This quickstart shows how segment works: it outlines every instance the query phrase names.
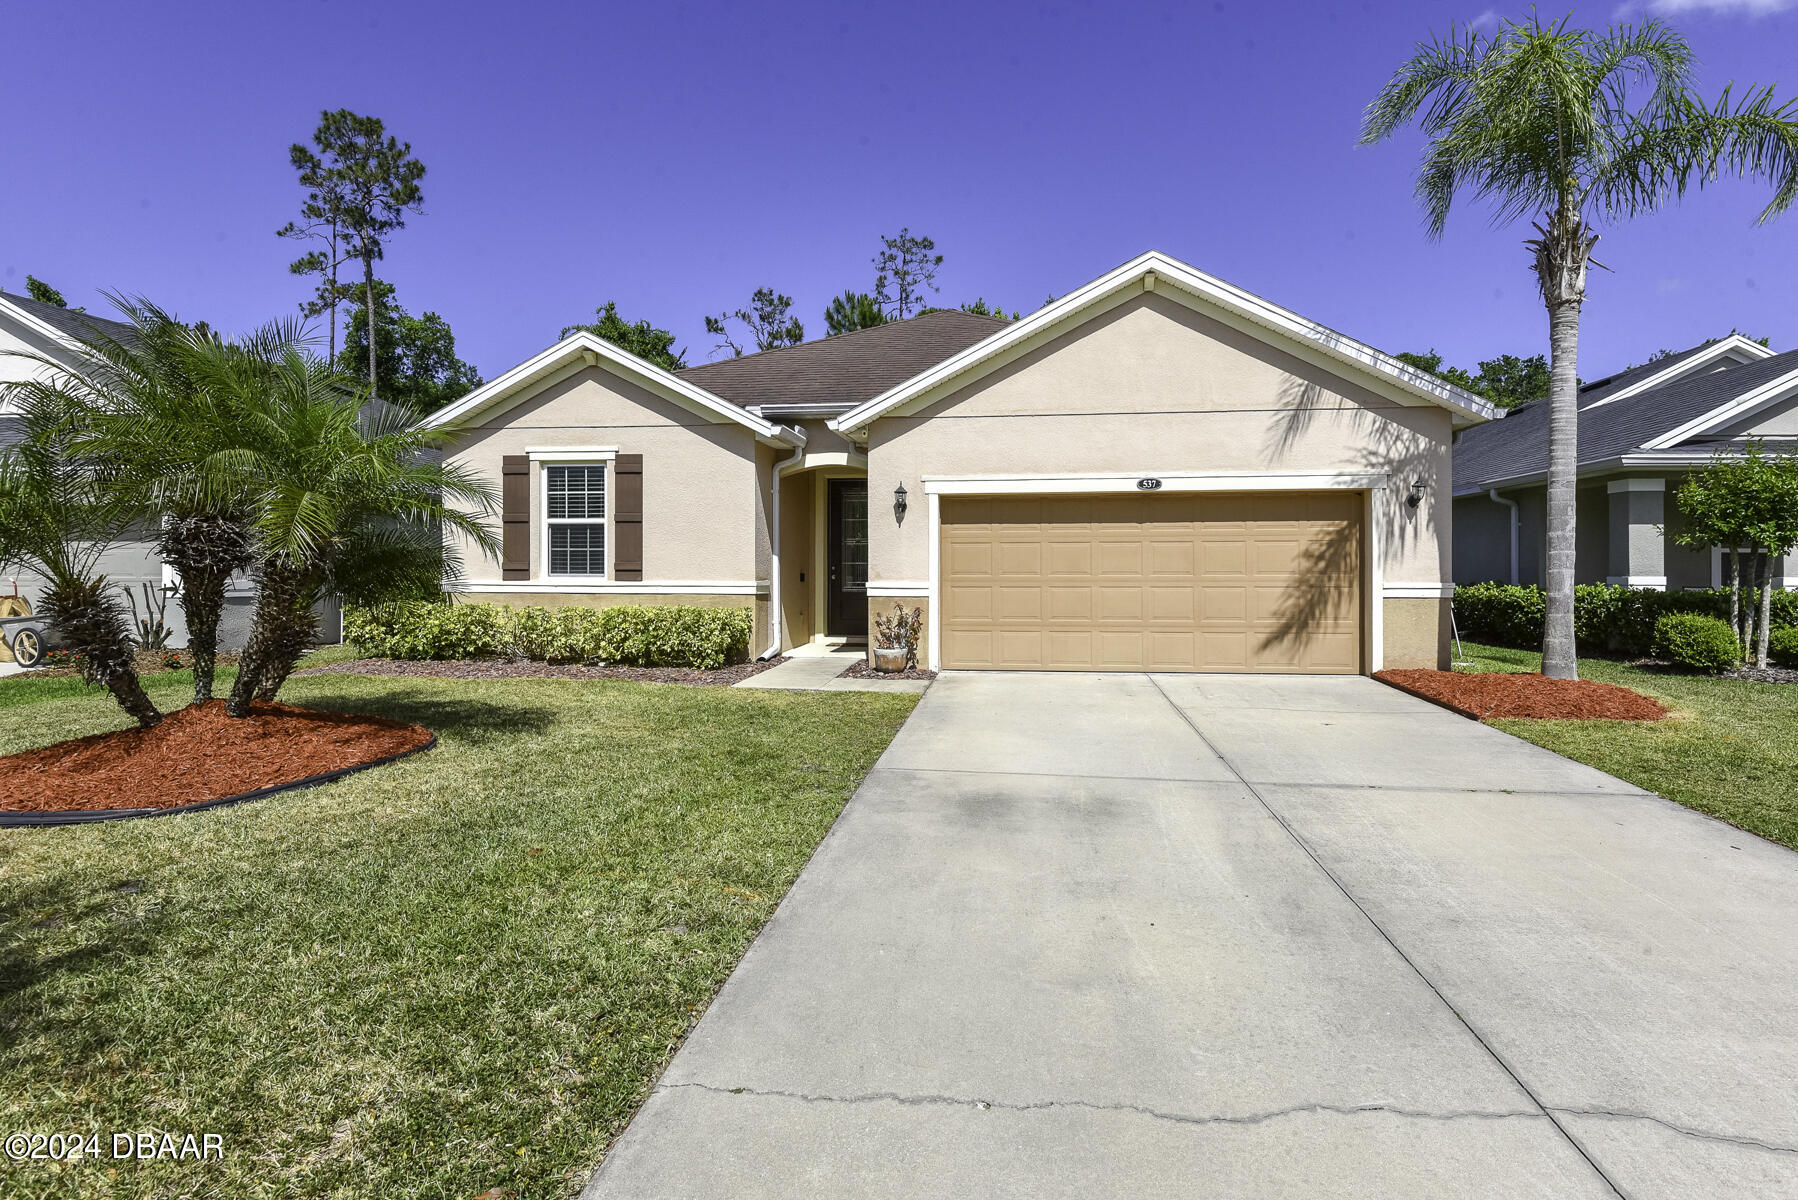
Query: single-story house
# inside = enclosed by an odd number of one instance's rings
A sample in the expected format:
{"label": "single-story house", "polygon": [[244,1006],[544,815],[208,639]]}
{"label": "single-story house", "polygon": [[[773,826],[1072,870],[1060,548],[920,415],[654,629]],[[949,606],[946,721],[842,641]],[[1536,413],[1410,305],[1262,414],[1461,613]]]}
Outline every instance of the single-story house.
{"label": "single-story house", "polygon": [[926,610],[925,664],[947,669],[1367,672],[1386,666],[1446,666],[1451,553],[1449,495],[1453,433],[1499,415],[1485,400],[1163,254],[1149,252],[1014,323],[949,311],[669,373],[582,331],[531,358],[428,419],[461,431],[449,456],[503,491],[503,554],[491,559],[465,543],[456,594],[470,600],[543,605],[642,603],[725,605],[753,610],[756,653],[866,636],[871,612],[912,605]]}
{"label": "single-story house", "polygon": [[[1666,533],[1680,528],[1675,489],[1688,472],[1754,439],[1787,451],[1798,445],[1798,351],[1781,354],[1734,334],[1583,385],[1579,393],[1576,582],[1605,582],[1659,590],[1720,587],[1724,577],[1722,548],[1688,549],[1670,542]],[[1515,409],[1501,421],[1470,429],[1456,440],[1453,463],[1454,581],[1542,584],[1546,568],[1546,491],[1548,402],[1540,401]],[[1772,568],[1778,587],[1798,572],[1790,556]]]}

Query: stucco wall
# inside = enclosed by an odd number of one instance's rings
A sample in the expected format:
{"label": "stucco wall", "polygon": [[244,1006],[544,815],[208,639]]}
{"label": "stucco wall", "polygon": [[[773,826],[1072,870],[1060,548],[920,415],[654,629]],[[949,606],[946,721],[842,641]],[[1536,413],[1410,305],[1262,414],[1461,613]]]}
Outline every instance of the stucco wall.
{"label": "stucco wall", "polygon": [[[1189,471],[1314,471],[1391,473],[1394,492],[1382,533],[1386,580],[1441,583],[1450,577],[1449,501],[1451,420],[1441,408],[1400,406],[1158,294],[1131,299],[911,415],[879,418],[869,432],[870,480],[882,495],[900,481],[919,501],[925,475],[1056,474],[1115,471],[1148,475]],[[871,576],[874,581],[923,581],[928,571],[928,523],[916,508],[899,527],[888,504],[872,504]],[[1424,481],[1426,498],[1416,511],[1398,501],[1414,479]]]}
{"label": "stucco wall", "polygon": [[1511,509],[1481,494],[1459,498],[1453,501],[1453,578],[1456,583],[1511,582],[1510,533]]}
{"label": "stucco wall", "polygon": [[1450,599],[1389,598],[1382,601],[1383,669],[1447,669],[1450,664],[1451,636]]}
{"label": "stucco wall", "polygon": [[[766,578],[756,570],[767,562],[766,521],[758,494],[765,493],[766,463],[759,461],[753,433],[742,426],[712,422],[601,367],[589,367],[553,382],[514,407],[482,417],[450,453],[450,461],[471,467],[499,488],[503,456],[536,447],[609,446],[644,457],[644,582],[747,582]],[[533,475],[531,510],[531,579],[543,580],[541,473]],[[500,562],[476,553],[463,542],[464,577],[471,582],[500,581]]]}
{"label": "stucco wall", "polygon": [[789,475],[781,480],[781,601],[785,619],[785,649],[810,641],[817,630],[814,601],[815,555],[813,548],[814,501],[815,482],[812,472]]}

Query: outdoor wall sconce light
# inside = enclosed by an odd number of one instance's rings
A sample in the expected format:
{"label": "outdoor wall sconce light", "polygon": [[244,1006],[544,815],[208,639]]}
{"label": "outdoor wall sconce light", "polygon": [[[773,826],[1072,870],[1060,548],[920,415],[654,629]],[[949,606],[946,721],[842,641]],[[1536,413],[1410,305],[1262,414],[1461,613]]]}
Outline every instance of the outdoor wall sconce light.
{"label": "outdoor wall sconce light", "polygon": [[907,492],[902,482],[896,486],[894,493],[894,511],[897,524],[902,524],[908,505],[908,499]]}
{"label": "outdoor wall sconce light", "polygon": [[1426,482],[1418,478],[1412,483],[1406,501],[1407,505],[1414,510],[1420,505],[1426,490]]}

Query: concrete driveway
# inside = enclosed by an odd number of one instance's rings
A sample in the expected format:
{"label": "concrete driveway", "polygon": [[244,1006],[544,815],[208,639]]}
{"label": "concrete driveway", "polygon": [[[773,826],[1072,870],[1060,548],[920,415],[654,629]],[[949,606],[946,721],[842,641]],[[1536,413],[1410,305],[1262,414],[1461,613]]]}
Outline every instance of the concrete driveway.
{"label": "concrete driveway", "polygon": [[590,1184],[588,1197],[615,1197],[1454,1197],[1798,1197],[1798,855],[1363,678],[950,674],[930,690]]}

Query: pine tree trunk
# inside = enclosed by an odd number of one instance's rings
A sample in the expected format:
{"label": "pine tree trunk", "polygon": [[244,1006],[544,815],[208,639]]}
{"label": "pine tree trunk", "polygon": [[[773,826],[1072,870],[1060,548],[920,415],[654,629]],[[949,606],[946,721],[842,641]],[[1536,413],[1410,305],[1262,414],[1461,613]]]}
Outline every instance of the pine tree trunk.
{"label": "pine tree trunk", "polygon": [[332,368],[336,369],[336,317],[338,292],[339,240],[336,222],[332,221],[329,244],[330,261],[329,282],[328,321],[329,357],[327,361]]}
{"label": "pine tree trunk", "polygon": [[1579,300],[1568,300],[1550,307],[1551,375],[1547,496],[1547,579],[1542,674],[1552,678],[1577,679],[1578,673],[1574,617],[1574,598],[1576,555],[1575,519],[1576,515],[1578,387],[1577,358],[1581,306]]}
{"label": "pine tree trunk", "polygon": [[365,309],[367,317],[368,361],[370,384],[370,399],[376,398],[378,389],[377,374],[376,323],[375,315],[376,297],[373,286],[374,280],[372,265],[372,256],[365,253],[363,257],[365,284]]}

